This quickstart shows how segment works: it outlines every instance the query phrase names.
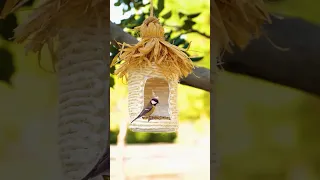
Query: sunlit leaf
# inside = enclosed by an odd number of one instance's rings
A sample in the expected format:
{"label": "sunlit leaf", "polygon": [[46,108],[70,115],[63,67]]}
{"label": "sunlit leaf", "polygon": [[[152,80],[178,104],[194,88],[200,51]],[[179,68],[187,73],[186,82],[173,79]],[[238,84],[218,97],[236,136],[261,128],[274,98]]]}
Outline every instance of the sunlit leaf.
{"label": "sunlit leaf", "polygon": [[145,19],[145,14],[142,14],[139,19],[136,20],[135,24],[137,25],[141,25]]}
{"label": "sunlit leaf", "polygon": [[194,14],[190,14],[186,16],[190,19],[191,19],[196,17],[200,15],[202,13],[196,13]]}
{"label": "sunlit leaf", "polygon": [[111,88],[113,88],[115,83],[115,81],[113,77],[110,77],[110,83],[109,83]]}
{"label": "sunlit leaf", "polygon": [[157,5],[158,9],[158,13],[160,13],[164,8],[164,0],[158,0],[158,7]]}
{"label": "sunlit leaf", "polygon": [[177,39],[175,39],[173,43],[174,45],[178,46],[184,43],[185,43],[185,39],[179,38]]}
{"label": "sunlit leaf", "polygon": [[182,27],[182,29],[187,30],[188,30],[192,29],[193,25],[197,24],[193,21],[189,19],[188,19],[183,22],[185,23]]}
{"label": "sunlit leaf", "polygon": [[185,15],[186,14],[179,12],[178,14],[180,19],[181,18],[185,16]]}
{"label": "sunlit leaf", "polygon": [[162,16],[162,18],[167,19],[168,19],[172,16],[172,12],[170,10],[169,12]]}
{"label": "sunlit leaf", "polygon": [[142,1],[138,1],[140,2],[134,2],[134,7],[137,11],[138,10],[142,7],[144,7],[144,5]]}
{"label": "sunlit leaf", "polygon": [[190,44],[190,43],[186,42],[183,47],[185,50]]}
{"label": "sunlit leaf", "polygon": [[165,32],[165,37],[168,42],[170,38],[172,33],[173,33],[172,29],[170,32],[166,33]]}
{"label": "sunlit leaf", "polygon": [[121,1],[119,0],[118,2],[114,3],[114,6],[120,6],[121,5]]}
{"label": "sunlit leaf", "polygon": [[203,57],[192,57],[194,58],[189,58],[194,62],[195,62],[199,61],[203,59]]}
{"label": "sunlit leaf", "polygon": [[110,68],[110,74],[114,74],[115,68],[115,66],[114,66]]}

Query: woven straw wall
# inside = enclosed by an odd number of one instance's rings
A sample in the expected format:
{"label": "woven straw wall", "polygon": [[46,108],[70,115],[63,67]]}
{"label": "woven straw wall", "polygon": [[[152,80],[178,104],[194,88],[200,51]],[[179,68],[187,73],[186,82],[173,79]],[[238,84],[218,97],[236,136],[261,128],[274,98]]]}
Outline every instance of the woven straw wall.
{"label": "woven straw wall", "polygon": [[149,122],[145,119],[140,118],[133,122],[129,127],[132,131],[149,132],[175,132],[178,127],[178,120],[177,97],[178,77],[176,81],[166,81],[162,75],[159,71],[156,66],[151,66],[153,67],[148,67],[134,70],[129,72],[128,77],[128,89],[129,93],[128,98],[130,121],[138,116],[144,107],[144,105],[148,103],[153,96],[152,90],[159,99],[159,103],[156,107],[156,109],[152,116],[151,120]]}

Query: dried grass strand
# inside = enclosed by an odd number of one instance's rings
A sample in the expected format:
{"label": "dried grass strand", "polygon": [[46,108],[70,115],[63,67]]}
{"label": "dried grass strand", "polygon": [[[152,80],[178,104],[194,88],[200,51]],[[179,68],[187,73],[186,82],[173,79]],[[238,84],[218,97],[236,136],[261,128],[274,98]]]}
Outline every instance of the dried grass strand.
{"label": "dried grass strand", "polygon": [[265,5],[263,0],[214,0],[211,11],[211,27],[215,33],[214,37],[218,42],[222,48],[232,53],[231,45],[235,45],[243,49],[244,49],[253,38],[257,38],[261,36],[261,25],[266,22],[271,23],[270,15],[266,9]]}
{"label": "dried grass strand", "polygon": [[164,28],[160,24],[158,19],[152,16],[151,16],[145,20],[142,25],[135,28],[135,30],[139,31],[141,36],[142,40],[135,45],[129,45],[125,43],[117,43],[121,47],[118,54],[114,58],[111,64],[113,66],[121,62],[120,67],[116,69],[115,74],[120,78],[125,78],[129,71],[136,69],[139,69],[149,67],[154,63],[158,67],[160,71],[166,79],[171,80],[180,78],[188,76],[192,71],[193,67],[194,69],[193,63],[186,53],[186,49],[181,48],[177,46],[171,44],[165,40],[164,35]]}
{"label": "dried grass strand", "polygon": [[[78,22],[83,22],[90,19],[90,17],[95,16],[100,17],[105,15],[98,14],[97,8],[101,8],[106,7],[108,2],[104,0],[89,0],[85,1],[63,0],[44,0],[40,5],[33,10],[29,17],[14,30],[15,32],[14,38],[17,43],[22,43],[28,40],[26,47],[26,51],[40,52],[44,45],[44,44],[48,44],[51,55],[54,52],[53,47],[53,38],[58,34],[60,29],[65,28],[72,26],[83,26]],[[16,0],[14,1],[8,0],[5,5],[6,9],[1,12],[1,15],[4,16],[8,14],[17,10],[27,1]],[[52,57],[53,63],[57,60],[52,55]],[[83,21],[79,21],[80,18]]]}

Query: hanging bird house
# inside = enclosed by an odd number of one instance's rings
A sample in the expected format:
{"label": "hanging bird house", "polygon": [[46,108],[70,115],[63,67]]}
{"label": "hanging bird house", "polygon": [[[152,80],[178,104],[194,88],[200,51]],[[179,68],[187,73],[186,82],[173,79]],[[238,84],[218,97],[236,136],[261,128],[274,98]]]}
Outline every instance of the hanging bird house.
{"label": "hanging bird house", "polygon": [[129,95],[128,99],[130,120],[136,118],[144,108],[149,104],[151,99],[155,97],[158,99],[159,103],[155,107],[154,112],[150,115],[149,119],[139,118],[135,121],[130,124],[129,127],[132,131],[155,132],[175,132],[178,127],[177,93],[178,79],[179,78],[167,80],[160,70],[157,66],[153,64],[144,68],[138,69],[133,70],[128,73],[128,89]]}
{"label": "hanging bird house", "polygon": [[[180,78],[185,77],[192,72],[193,67],[193,63],[184,51],[186,50],[171,44],[164,39],[164,29],[160,24],[157,18],[153,17],[152,6],[152,0],[150,17],[145,20],[142,25],[136,28],[140,33],[142,40],[135,45],[129,45],[125,43],[117,43],[122,47],[118,55],[113,59],[112,66],[119,62],[122,62],[115,72],[120,78],[127,78],[128,85],[129,117],[130,115],[129,127],[132,131],[147,132],[173,132],[177,131],[178,127],[177,89]],[[144,118],[143,116],[139,117],[142,112],[152,106],[150,102],[152,98],[159,100],[151,114]],[[134,121],[130,123],[133,119]]]}

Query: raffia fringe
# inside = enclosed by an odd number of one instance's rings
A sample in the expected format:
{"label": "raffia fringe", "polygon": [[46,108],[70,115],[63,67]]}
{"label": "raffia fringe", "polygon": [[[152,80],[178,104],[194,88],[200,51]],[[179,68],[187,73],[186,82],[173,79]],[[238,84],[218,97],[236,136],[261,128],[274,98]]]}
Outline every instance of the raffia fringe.
{"label": "raffia fringe", "polygon": [[[42,48],[45,44],[49,44],[49,50],[53,53],[53,39],[58,33],[61,28],[65,28],[78,25],[81,26],[79,19],[87,20],[91,18],[85,18],[91,16],[105,16],[99,14],[99,8],[107,7],[108,1],[102,0],[44,0],[37,8],[33,10],[29,17],[15,29],[15,33],[14,38],[16,42],[21,43],[27,41],[26,47],[26,51],[32,51],[40,54]],[[4,7],[5,7],[1,14],[2,17],[5,17],[6,15],[19,9],[23,5],[20,3],[16,4],[19,0],[8,0]]]}
{"label": "raffia fringe", "polygon": [[114,57],[111,67],[120,62],[124,62],[120,66],[114,73],[121,78],[126,77],[128,72],[133,69],[139,69],[149,67],[151,67],[152,62],[156,65],[165,78],[171,80],[179,78],[185,77],[191,73],[193,68],[194,68],[193,63],[185,52],[188,49],[184,49],[171,44],[164,39],[164,29],[160,24],[157,18],[153,17],[149,17],[144,21],[142,25],[136,28],[140,32],[142,40],[135,45],[131,45],[124,43],[118,43],[121,47],[120,52]]}

